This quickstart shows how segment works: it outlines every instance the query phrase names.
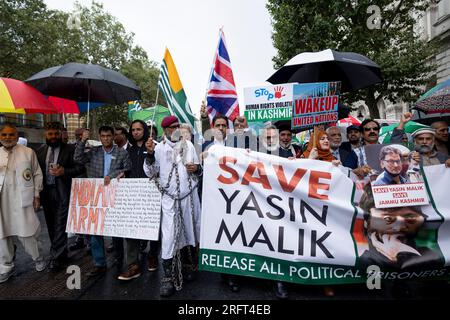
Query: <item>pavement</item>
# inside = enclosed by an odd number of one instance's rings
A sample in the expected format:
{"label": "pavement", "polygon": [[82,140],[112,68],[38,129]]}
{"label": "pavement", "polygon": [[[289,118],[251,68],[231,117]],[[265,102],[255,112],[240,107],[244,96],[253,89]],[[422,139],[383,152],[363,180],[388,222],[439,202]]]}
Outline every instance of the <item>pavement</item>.
{"label": "pavement", "polygon": [[[92,258],[86,249],[81,249],[70,254],[70,264],[79,266],[81,270],[81,284],[80,289],[68,289],[67,281],[71,274],[66,273],[65,269],[58,272],[50,272],[46,270],[42,272],[36,272],[32,259],[24,251],[20,243],[16,240],[18,249],[15,263],[16,267],[14,276],[0,286],[0,300],[140,300],[162,300],[159,294],[159,284],[162,273],[161,265],[155,272],[147,272],[145,256],[141,262],[143,273],[139,278],[124,282],[116,279],[120,270],[114,265],[112,254],[107,254],[108,270],[103,276],[95,278],[89,278],[85,275],[92,267]],[[307,301],[330,300],[421,300],[450,299],[450,285],[446,282],[429,281],[420,283],[414,283],[400,287],[382,283],[382,288],[378,290],[370,290],[364,285],[346,285],[334,286],[335,297],[325,297],[323,286],[312,286],[288,284],[289,292],[289,300],[303,300]],[[231,292],[226,284],[217,273],[199,271],[196,275],[196,280],[190,283],[184,283],[182,291],[178,291],[172,296],[163,300],[223,300],[276,300],[273,291],[273,282],[256,278],[244,277],[240,278],[241,291],[237,293]],[[42,231],[39,239],[44,249],[44,254],[48,257],[50,245],[43,214],[41,210],[38,215],[42,224]],[[73,242],[76,238],[70,238],[68,242]],[[109,245],[111,240],[107,239],[105,243]]]}

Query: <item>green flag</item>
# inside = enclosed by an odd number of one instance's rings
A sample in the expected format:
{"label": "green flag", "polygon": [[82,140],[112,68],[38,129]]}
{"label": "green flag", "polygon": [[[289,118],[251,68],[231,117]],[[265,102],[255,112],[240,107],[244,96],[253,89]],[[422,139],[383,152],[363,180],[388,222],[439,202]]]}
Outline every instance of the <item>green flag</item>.
{"label": "green flag", "polygon": [[132,120],[132,116],[134,113],[139,111],[143,109],[142,108],[139,101],[137,100],[135,101],[129,101],[128,104],[128,119]]}
{"label": "green flag", "polygon": [[166,49],[162,65],[158,84],[165,97],[171,113],[177,117],[181,123],[189,123],[195,131],[195,118],[192,112],[178,74],[170,53],[167,48]]}
{"label": "green flag", "polygon": [[161,126],[161,123],[164,117],[171,115],[170,111],[167,108],[160,105],[155,106],[147,109],[143,109],[139,111],[132,113],[131,121],[137,120],[141,120],[147,123],[149,126],[153,124],[157,129],[158,137],[161,137],[163,134],[163,130]]}

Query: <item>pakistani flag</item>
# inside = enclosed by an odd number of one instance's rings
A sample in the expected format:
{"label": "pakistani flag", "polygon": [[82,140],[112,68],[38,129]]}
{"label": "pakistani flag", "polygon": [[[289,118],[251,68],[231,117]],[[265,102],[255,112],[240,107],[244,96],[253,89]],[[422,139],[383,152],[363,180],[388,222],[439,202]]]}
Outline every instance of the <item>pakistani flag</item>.
{"label": "pakistani flag", "polygon": [[189,123],[195,130],[195,123],[194,125],[195,118],[190,107],[179,76],[172,58],[168,49],[166,49],[161,69],[158,84],[164,95],[171,113],[178,117],[181,123]]}
{"label": "pakistani flag", "polygon": [[138,119],[144,121],[149,126],[153,125],[157,127],[158,137],[161,137],[163,134],[163,130],[161,126],[162,121],[165,117],[171,115],[167,108],[160,105],[156,105],[156,106],[146,109],[141,110],[133,113],[131,120],[133,121]]}
{"label": "pakistani flag", "polygon": [[129,101],[128,104],[128,119],[133,120],[133,114],[138,111],[142,110],[142,108],[139,101],[137,100],[135,101]]}

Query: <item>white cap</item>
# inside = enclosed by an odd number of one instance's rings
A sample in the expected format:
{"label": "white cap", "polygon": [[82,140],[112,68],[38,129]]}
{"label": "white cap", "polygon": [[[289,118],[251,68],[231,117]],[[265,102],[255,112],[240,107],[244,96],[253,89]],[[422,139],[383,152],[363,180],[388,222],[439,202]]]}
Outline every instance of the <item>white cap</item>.
{"label": "white cap", "polygon": [[435,136],[435,130],[431,128],[421,128],[417,129],[417,130],[413,132],[411,136],[414,138],[419,135],[426,133],[433,134],[431,135]]}

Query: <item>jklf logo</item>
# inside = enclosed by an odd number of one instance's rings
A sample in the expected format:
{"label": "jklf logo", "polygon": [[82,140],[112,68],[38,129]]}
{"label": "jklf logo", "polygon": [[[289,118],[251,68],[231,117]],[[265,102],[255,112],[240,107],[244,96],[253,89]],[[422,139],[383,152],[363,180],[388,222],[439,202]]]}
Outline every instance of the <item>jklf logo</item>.
{"label": "jklf logo", "polygon": [[283,93],[284,87],[280,86],[276,86],[278,87],[274,87],[274,91],[273,93],[268,90],[269,89],[262,88],[256,89],[254,93],[256,98],[262,97],[266,97],[267,99],[267,101],[269,101],[275,98],[275,99],[279,99],[286,95]]}

